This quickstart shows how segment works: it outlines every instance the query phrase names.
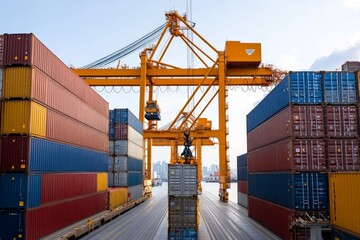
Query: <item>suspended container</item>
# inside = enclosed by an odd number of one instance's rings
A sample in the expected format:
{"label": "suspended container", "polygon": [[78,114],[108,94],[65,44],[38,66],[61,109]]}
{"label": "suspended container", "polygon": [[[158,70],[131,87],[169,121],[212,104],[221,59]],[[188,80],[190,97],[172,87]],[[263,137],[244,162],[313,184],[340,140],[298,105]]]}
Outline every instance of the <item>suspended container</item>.
{"label": "suspended container", "polygon": [[323,101],[322,76],[320,72],[291,72],[256,106],[247,116],[247,131],[248,133],[284,108],[291,103],[296,104],[321,104]]}
{"label": "suspended container", "polygon": [[264,146],[248,153],[248,172],[263,172],[286,171],[322,171],[327,169],[326,154],[325,141],[322,139],[290,139],[292,138]]}
{"label": "suspended container", "polygon": [[249,195],[258,198],[283,206],[290,209],[305,211],[315,211],[326,210],[329,208],[328,203],[328,184],[327,173],[305,172],[300,173],[255,173],[249,174]]}
{"label": "suspended container", "polygon": [[11,171],[15,172],[95,172],[103,172],[107,171],[107,153],[83,148],[71,145],[64,144],[44,139],[25,136],[1,136],[1,148],[6,150],[1,151],[0,166],[0,172],[7,172]]}
{"label": "suspended container", "polygon": [[250,151],[269,144],[289,137],[298,138],[321,138],[325,136],[324,129],[324,113],[322,106],[310,105],[296,105],[290,104],[280,112],[268,119],[259,126],[247,134],[247,149]]}

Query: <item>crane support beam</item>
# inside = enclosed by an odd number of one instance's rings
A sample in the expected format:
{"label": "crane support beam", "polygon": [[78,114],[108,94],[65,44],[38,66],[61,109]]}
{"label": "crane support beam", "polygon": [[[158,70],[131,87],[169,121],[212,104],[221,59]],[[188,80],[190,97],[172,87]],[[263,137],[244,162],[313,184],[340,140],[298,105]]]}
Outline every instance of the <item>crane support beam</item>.
{"label": "crane support beam", "polygon": [[[131,86],[133,87],[140,86],[140,78],[135,78],[131,79],[125,78],[124,79],[120,78],[86,78],[85,81],[91,86]],[[146,84],[148,86],[197,86],[204,79],[188,78],[152,78],[150,83],[149,79]],[[227,86],[248,86],[250,85],[255,86],[269,86],[270,82],[268,78],[250,77],[244,77],[242,78],[227,78]],[[211,85],[213,81],[214,81],[213,86],[218,86],[219,82],[213,78],[208,78],[203,82],[202,86],[207,86]]]}
{"label": "crane support beam", "polygon": [[[175,140],[182,139],[183,137],[183,133],[179,131],[163,130],[164,131],[158,130],[144,130],[143,134],[143,138],[146,139],[162,139]],[[203,131],[195,130],[189,130],[191,137],[195,139],[200,138],[219,138],[220,134],[219,135],[219,130],[201,130]]]}
{"label": "crane support beam", "polygon": [[[112,77],[141,78],[141,71],[140,67],[135,69],[72,69],[75,73],[81,77],[86,78],[97,78],[104,77],[102,78]],[[230,69],[226,70],[226,77],[247,77],[251,76],[262,77],[271,77],[273,73],[270,68],[241,68],[237,69]],[[189,77],[189,69],[180,68],[174,69],[163,69],[147,68],[147,77],[155,78],[158,77],[176,78],[177,77]],[[214,68],[210,73],[208,68],[198,68],[191,70],[191,77],[202,77],[208,74],[208,77],[218,77],[219,73],[219,68]]]}

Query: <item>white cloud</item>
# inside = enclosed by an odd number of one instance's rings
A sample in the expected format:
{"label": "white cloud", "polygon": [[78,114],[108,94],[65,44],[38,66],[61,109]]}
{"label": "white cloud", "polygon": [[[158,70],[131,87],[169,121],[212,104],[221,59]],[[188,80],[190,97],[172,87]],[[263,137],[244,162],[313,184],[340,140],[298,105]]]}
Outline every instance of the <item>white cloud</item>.
{"label": "white cloud", "polygon": [[347,7],[348,8],[356,9],[360,9],[360,0],[343,0],[342,3],[343,1],[343,6]]}

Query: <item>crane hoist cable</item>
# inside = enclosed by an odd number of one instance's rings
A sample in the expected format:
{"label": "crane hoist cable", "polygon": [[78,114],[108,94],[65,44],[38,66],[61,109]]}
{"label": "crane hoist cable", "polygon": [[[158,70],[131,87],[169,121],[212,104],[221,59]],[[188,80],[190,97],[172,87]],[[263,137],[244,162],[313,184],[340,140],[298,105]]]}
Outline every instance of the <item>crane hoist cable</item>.
{"label": "crane hoist cable", "polygon": [[166,23],[165,23],[160,26],[154,30],[147,34],[130,44],[106,56],[82,67],[84,69],[94,68],[98,68],[103,67],[113,62],[118,60],[123,57],[133,52],[147,44],[153,41],[159,36],[166,25]]}

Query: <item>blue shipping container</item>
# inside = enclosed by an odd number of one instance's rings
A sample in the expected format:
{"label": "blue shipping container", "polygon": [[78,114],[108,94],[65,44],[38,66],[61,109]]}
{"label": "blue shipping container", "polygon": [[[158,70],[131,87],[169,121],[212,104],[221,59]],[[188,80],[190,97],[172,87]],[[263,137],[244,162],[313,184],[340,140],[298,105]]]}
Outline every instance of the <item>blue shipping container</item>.
{"label": "blue shipping container", "polygon": [[333,229],[332,233],[333,235],[333,239],[338,240],[358,240],[360,239],[360,235],[359,237],[356,237],[352,235],[336,229]]}
{"label": "blue shipping container", "polygon": [[246,167],[247,165],[247,153],[242,155],[237,156],[237,165],[238,169],[240,167]]}
{"label": "blue shipping container", "polygon": [[41,189],[42,184],[41,175],[30,175],[19,173],[5,173],[0,175],[0,187],[1,191],[0,198],[0,209],[9,208],[21,209],[24,208],[31,208],[35,207],[40,206],[41,202]]}
{"label": "blue shipping container", "polygon": [[323,76],[324,88],[324,102],[332,104],[352,104],[357,103],[356,82],[356,77],[354,73],[342,72],[324,72]]}
{"label": "blue shipping container", "polygon": [[99,172],[107,172],[107,153],[87,149],[64,144],[59,143],[43,139],[35,138],[31,138],[30,143],[30,153],[29,168],[30,172],[63,172],[76,171]]}
{"label": "blue shipping container", "polygon": [[108,170],[109,172],[114,171],[114,172],[125,171],[141,171],[142,173],[143,167],[143,161],[141,160],[130,157],[124,156],[109,156],[108,161]]}
{"label": "blue shipping container", "polygon": [[243,167],[238,168],[238,172],[237,174],[238,180],[243,181],[248,181],[248,175],[247,166]]}
{"label": "blue shipping container", "polygon": [[22,239],[25,239],[25,211],[23,210],[0,210],[0,239],[20,239],[19,236],[22,236]]}
{"label": "blue shipping container", "polygon": [[168,236],[169,240],[197,240],[197,230],[192,228],[185,228],[181,229],[177,228],[178,229],[170,228],[168,230]]}
{"label": "blue shipping container", "polygon": [[123,123],[128,124],[138,132],[142,134],[143,132],[143,127],[141,121],[128,109],[114,109],[114,123]]}
{"label": "blue shipping container", "polygon": [[328,186],[327,173],[309,172],[303,173],[259,173],[249,174],[248,178],[249,186],[249,195],[271,202],[275,203],[294,210],[324,210],[328,209]]}
{"label": "blue shipping container", "polygon": [[292,103],[299,104],[319,104],[323,101],[322,94],[322,77],[320,72],[291,72],[247,115],[247,132],[249,132],[274,115],[286,106]]}

